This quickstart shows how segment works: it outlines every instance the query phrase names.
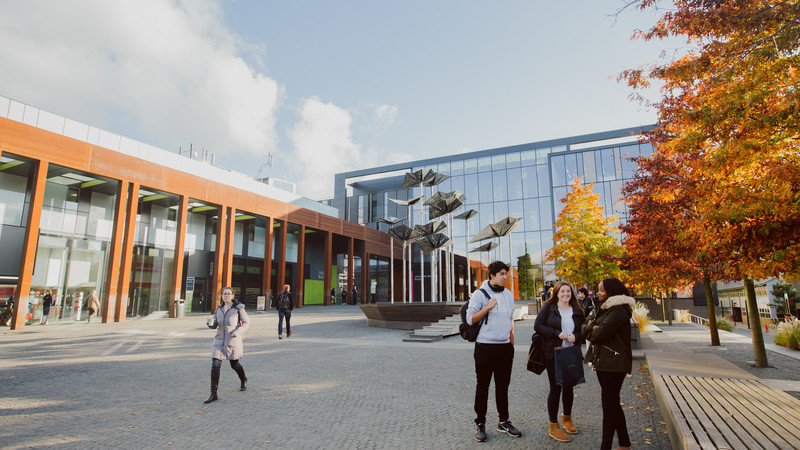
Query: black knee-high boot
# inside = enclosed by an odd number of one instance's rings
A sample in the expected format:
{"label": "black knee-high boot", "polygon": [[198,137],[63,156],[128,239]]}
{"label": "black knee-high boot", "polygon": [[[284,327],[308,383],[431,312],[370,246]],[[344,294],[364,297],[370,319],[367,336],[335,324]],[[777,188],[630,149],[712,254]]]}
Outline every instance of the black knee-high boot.
{"label": "black knee-high boot", "polygon": [[214,401],[218,400],[217,391],[219,383],[220,375],[220,365],[216,363],[218,361],[212,362],[211,376],[210,397],[203,403],[210,403]]}
{"label": "black knee-high boot", "polygon": [[236,372],[239,377],[241,382],[240,387],[240,391],[245,391],[247,387],[247,377],[245,376],[245,372],[243,367],[238,360],[235,361],[231,361],[231,366]]}

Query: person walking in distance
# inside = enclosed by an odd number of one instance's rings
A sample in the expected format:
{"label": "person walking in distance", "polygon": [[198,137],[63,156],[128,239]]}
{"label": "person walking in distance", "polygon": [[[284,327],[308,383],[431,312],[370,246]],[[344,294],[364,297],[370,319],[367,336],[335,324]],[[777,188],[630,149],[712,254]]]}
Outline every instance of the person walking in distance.
{"label": "person walking in distance", "polygon": [[[564,431],[571,434],[577,434],[578,430],[572,420],[572,410],[574,397],[573,386],[560,386],[556,384],[555,365],[555,348],[560,347],[568,347],[581,344],[582,340],[581,327],[584,321],[584,315],[577,298],[570,283],[561,281],[554,286],[551,296],[540,311],[535,320],[534,329],[543,339],[543,347],[550,390],[546,402],[549,420],[548,427],[548,433],[553,439],[563,442],[570,442],[570,438]],[[561,418],[564,430],[558,424],[559,396],[563,405],[563,414]]]}
{"label": "person walking in distance", "polygon": [[348,304],[347,303],[347,292],[346,288],[343,287],[341,293],[341,303],[344,305]]}
{"label": "person walking in distance", "polygon": [[354,303],[354,305],[358,305],[358,290],[356,285],[354,285],[352,291],[352,300]]}
{"label": "person walking in distance", "polygon": [[611,277],[603,280],[598,286],[597,294],[598,306],[595,320],[588,321],[583,327],[584,337],[591,342],[591,347],[587,352],[586,359],[592,362],[592,367],[596,371],[601,390],[601,401],[603,414],[601,450],[611,449],[615,432],[618,439],[619,449],[630,448],[631,442],[628,434],[625,416],[620,403],[620,391],[627,374],[632,372],[632,357],[630,333],[630,321],[635,303],[624,284],[618,279]]}
{"label": "person walking in distance", "polygon": [[93,318],[100,309],[100,304],[95,289],[93,289],[87,301],[89,312],[88,318],[87,319],[88,323],[92,323]]}
{"label": "person walking in distance", "polygon": [[490,382],[494,376],[496,404],[499,420],[496,430],[520,438],[521,432],[513,426],[509,419],[508,402],[508,388],[510,383],[514,353],[513,297],[511,291],[505,288],[509,268],[504,262],[496,261],[488,266],[489,278],[471,296],[466,314],[466,320],[469,325],[480,323],[484,318],[489,317],[481,327],[475,342],[474,353],[474,360],[477,379],[474,406],[476,417],[475,422],[477,429],[475,437],[479,442],[485,442],[487,438],[485,427]]}
{"label": "person walking in distance", "polygon": [[286,320],[287,339],[292,335],[290,324],[291,316],[294,305],[293,295],[290,291],[290,286],[285,283],[283,292],[279,294],[277,302],[277,308],[279,316],[278,330],[279,334],[279,339],[283,339],[283,321]]}
{"label": "person walking in distance", "polygon": [[211,389],[210,397],[203,403],[210,403],[219,399],[217,394],[220,376],[222,359],[229,360],[231,368],[236,372],[240,380],[240,391],[245,391],[247,387],[247,379],[244,369],[239,360],[243,357],[243,349],[242,336],[249,326],[249,320],[244,305],[235,299],[233,290],[230,286],[222,289],[222,302],[218,305],[213,317],[208,320],[208,328],[217,329],[212,348]]}
{"label": "person walking in distance", "polygon": [[41,325],[44,325],[48,323],[51,306],[53,305],[54,301],[50,290],[47,290],[43,298],[43,307],[42,312]]}

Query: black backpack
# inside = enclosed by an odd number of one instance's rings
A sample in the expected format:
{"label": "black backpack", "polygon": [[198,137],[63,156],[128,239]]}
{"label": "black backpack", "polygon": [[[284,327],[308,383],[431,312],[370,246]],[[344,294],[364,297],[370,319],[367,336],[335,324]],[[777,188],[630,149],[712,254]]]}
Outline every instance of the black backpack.
{"label": "black backpack", "polygon": [[291,309],[291,302],[290,297],[285,291],[279,294],[278,300],[277,307],[279,311],[287,311]]}
{"label": "black backpack", "polygon": [[[477,324],[469,325],[467,322],[466,313],[470,302],[465,302],[460,309],[461,323],[459,327],[459,331],[462,338],[471,342],[475,342],[478,336],[480,330],[483,323],[488,323],[488,318],[489,314],[487,313],[483,320],[479,321]],[[492,297],[482,288],[479,290],[489,299]]]}

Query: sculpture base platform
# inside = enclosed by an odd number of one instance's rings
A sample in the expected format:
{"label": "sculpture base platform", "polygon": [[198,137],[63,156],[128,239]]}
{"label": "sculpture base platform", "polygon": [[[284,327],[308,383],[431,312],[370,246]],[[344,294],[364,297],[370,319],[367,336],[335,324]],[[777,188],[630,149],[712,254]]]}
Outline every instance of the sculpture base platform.
{"label": "sculpture base platform", "polygon": [[424,327],[454,314],[459,314],[462,302],[448,302],[416,303],[386,303],[364,304],[359,306],[366,317],[368,326],[375,327],[411,330]]}

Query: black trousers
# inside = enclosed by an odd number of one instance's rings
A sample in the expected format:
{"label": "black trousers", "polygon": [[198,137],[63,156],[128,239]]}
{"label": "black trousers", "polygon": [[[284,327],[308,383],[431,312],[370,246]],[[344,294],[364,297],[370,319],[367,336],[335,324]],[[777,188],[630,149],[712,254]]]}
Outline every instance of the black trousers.
{"label": "black trousers", "polygon": [[618,438],[618,445],[622,447],[630,447],[631,443],[628,435],[626,421],[623,410],[620,404],[620,395],[621,387],[626,377],[626,373],[620,372],[597,371],[596,373],[601,389],[602,408],[603,412],[601,450],[611,449],[615,432]]}
{"label": "black trousers", "polygon": [[476,423],[486,423],[486,417],[489,387],[493,375],[494,377],[496,404],[500,423],[509,419],[508,404],[508,389],[510,382],[514,353],[514,348],[511,343],[501,344],[491,344],[475,343],[474,356],[477,379],[474,407],[477,416],[475,420]]}
{"label": "black trousers", "polygon": [[570,416],[574,399],[573,386],[565,389],[556,384],[555,373],[555,364],[554,359],[545,359],[545,366],[547,371],[550,389],[547,399],[547,406],[549,421],[553,423],[557,423],[558,419],[559,397],[561,397],[563,404],[563,414]]}

